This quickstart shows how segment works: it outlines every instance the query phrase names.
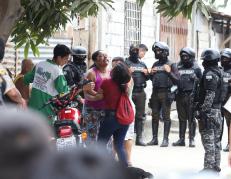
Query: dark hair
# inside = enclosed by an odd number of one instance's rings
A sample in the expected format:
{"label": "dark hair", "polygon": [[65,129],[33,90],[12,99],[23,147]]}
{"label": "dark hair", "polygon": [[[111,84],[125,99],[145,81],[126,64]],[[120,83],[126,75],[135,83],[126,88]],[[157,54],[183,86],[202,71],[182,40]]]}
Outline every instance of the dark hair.
{"label": "dark hair", "polygon": [[120,62],[124,63],[124,58],[122,57],[114,57],[112,60],[112,62],[116,61],[120,61]]}
{"label": "dark hair", "polygon": [[59,45],[56,45],[53,51],[54,57],[55,58],[59,56],[64,57],[70,54],[71,54],[71,50],[65,45],[61,44],[57,44]]}
{"label": "dark hair", "polygon": [[1,162],[0,163],[0,178],[22,179],[29,178],[28,175],[30,170],[35,171],[31,164],[35,164],[45,153],[49,153],[50,149],[50,145],[49,136],[52,136],[51,131],[43,117],[33,111],[31,112],[23,110],[19,110],[12,106],[8,106],[4,108],[0,108],[1,117],[0,124],[0,143],[2,144],[0,147],[1,152],[0,153]]}
{"label": "dark hair", "polygon": [[144,49],[144,50],[148,51],[148,47],[144,44],[140,44],[139,47],[140,48]]}
{"label": "dark hair", "polygon": [[123,63],[119,63],[112,69],[111,74],[111,76],[112,80],[118,84],[121,92],[126,92],[127,83],[130,81],[131,77],[130,71],[129,70],[127,66]]}
{"label": "dark hair", "polygon": [[2,59],[3,59],[5,51],[5,44],[3,40],[3,39],[0,38],[0,63]]}
{"label": "dark hair", "polygon": [[97,56],[100,55],[98,54],[102,52],[102,50],[99,50],[95,51],[92,55],[92,60],[95,62],[97,60]]}

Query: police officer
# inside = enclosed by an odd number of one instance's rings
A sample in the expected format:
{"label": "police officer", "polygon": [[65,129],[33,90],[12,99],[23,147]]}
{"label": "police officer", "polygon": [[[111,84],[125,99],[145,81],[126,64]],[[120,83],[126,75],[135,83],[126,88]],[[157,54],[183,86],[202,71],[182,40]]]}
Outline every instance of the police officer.
{"label": "police officer", "polygon": [[83,80],[84,74],[85,73],[87,69],[87,65],[85,61],[87,56],[87,50],[83,47],[79,46],[72,48],[72,61],[71,61],[66,65],[65,65],[63,69],[65,77],[67,81],[67,83],[70,87],[74,85],[76,85]]}
{"label": "police officer", "polygon": [[[227,83],[227,95],[225,100],[224,103],[227,102],[227,101],[231,95],[231,82],[230,84],[231,76],[231,50],[230,48],[226,48],[222,50],[220,54],[221,54],[221,66],[223,67],[224,73],[224,82]],[[223,151],[228,152],[229,150],[229,136],[230,138],[229,132],[231,117],[231,113],[224,109],[222,109],[222,112],[226,120],[226,122],[228,129],[228,143],[226,147],[226,148],[223,149]]]}
{"label": "police officer", "polygon": [[185,134],[187,126],[187,122],[188,120],[189,134],[189,147],[195,147],[195,143],[194,140],[196,128],[196,123],[195,119],[193,115],[194,111],[190,109],[192,109],[194,104],[193,104],[196,93],[195,94],[196,86],[198,86],[199,79],[201,79],[202,75],[201,70],[195,61],[195,52],[192,48],[188,47],[186,47],[181,49],[180,54],[180,61],[178,64],[178,70],[180,75],[180,79],[178,83],[178,91],[176,97],[176,103],[179,121],[179,140],[173,143],[173,146],[185,146]]}
{"label": "police officer", "polygon": [[140,61],[139,56],[139,48],[133,45],[131,45],[129,50],[129,54],[130,56],[126,59],[125,63],[127,64],[131,71],[134,82],[134,86],[132,94],[132,99],[135,105],[136,111],[135,120],[136,140],[135,144],[138,145],[143,146],[147,145],[142,141],[142,135],[144,124],[145,117],[144,112],[145,112],[145,108],[146,92],[145,94],[144,89],[146,86],[146,82],[149,78],[149,74],[146,65],[142,62]]}
{"label": "police officer", "polygon": [[202,64],[204,68],[203,76],[200,82],[199,99],[199,129],[201,136],[202,143],[204,147],[205,152],[204,161],[204,170],[211,170],[215,172],[220,172],[220,158],[221,160],[220,154],[221,144],[222,122],[223,124],[221,113],[221,106],[223,99],[222,100],[223,92],[223,71],[218,66],[218,62],[220,59],[220,55],[219,51],[210,48],[204,50],[201,55],[201,59],[204,60]]}
{"label": "police officer", "polygon": [[169,49],[168,45],[164,42],[155,42],[153,46],[152,47],[153,52],[155,53],[155,58],[159,60],[153,64],[151,72],[151,78],[153,85],[153,90],[152,95],[150,101],[150,106],[152,110],[152,130],[153,136],[152,140],[147,144],[150,145],[158,145],[158,129],[160,114],[160,110],[162,110],[162,114],[164,122],[164,136],[163,141],[161,145],[161,147],[167,147],[168,145],[168,138],[171,126],[170,113],[171,104],[173,100],[173,95],[171,92],[171,88],[174,84],[176,85],[179,79],[179,76],[177,68],[175,64],[171,62],[168,58],[169,54]]}

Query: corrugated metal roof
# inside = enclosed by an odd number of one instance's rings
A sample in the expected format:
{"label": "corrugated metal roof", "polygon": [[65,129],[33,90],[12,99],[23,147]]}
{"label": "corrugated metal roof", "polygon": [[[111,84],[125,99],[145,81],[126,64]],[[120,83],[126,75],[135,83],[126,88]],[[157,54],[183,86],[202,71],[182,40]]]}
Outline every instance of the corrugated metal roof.
{"label": "corrugated metal roof", "polygon": [[[3,65],[10,70],[13,75],[13,77],[20,72],[21,68],[21,62],[24,58],[24,46],[16,50],[15,48],[15,44],[12,42],[8,41],[6,45],[4,60],[3,61]],[[64,44],[70,48],[72,47],[72,39],[68,38],[52,38],[47,40],[49,45],[42,44],[38,46],[40,52],[40,56],[39,57],[35,57],[31,49],[29,50],[28,59],[32,59],[35,64],[39,62],[53,57],[53,48],[58,44]]]}

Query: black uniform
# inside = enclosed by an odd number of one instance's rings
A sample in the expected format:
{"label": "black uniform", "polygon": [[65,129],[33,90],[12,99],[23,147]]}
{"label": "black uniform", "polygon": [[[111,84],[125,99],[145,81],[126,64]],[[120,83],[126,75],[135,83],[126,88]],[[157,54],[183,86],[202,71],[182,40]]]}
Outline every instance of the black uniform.
{"label": "black uniform", "polygon": [[[87,55],[87,50],[83,47],[79,46],[72,48],[72,54],[73,58],[72,61],[71,61],[63,67],[63,72],[67,82],[68,86],[71,87],[74,85],[78,85],[84,81],[84,74],[85,74],[87,69],[87,65],[85,62]],[[79,103],[79,107],[81,111],[83,107],[83,104]],[[83,92],[79,94],[83,99],[84,95]]]}
{"label": "black uniform", "polygon": [[204,70],[202,78],[200,82],[199,99],[200,99],[199,104],[199,130],[201,135],[202,143],[204,147],[205,152],[204,163],[204,170],[212,170],[216,172],[220,172],[220,155],[221,143],[222,123],[223,123],[221,115],[221,107],[224,89],[223,82],[223,72],[218,66],[218,62],[220,59],[220,55],[218,51],[211,49],[207,49],[202,52],[201,57],[203,61]]}
{"label": "black uniform", "polygon": [[128,65],[129,69],[131,67],[134,71],[132,74],[132,75],[134,82],[134,86],[132,94],[132,99],[135,105],[136,111],[135,120],[136,140],[136,145],[140,145],[142,146],[147,145],[142,142],[142,135],[144,124],[145,103],[146,99],[146,94],[144,90],[144,89],[146,86],[146,82],[149,78],[148,75],[145,75],[142,70],[145,69],[147,69],[147,67],[144,63],[139,60],[138,55],[138,48],[131,46],[130,49],[130,57],[124,62]]}
{"label": "black uniform", "polygon": [[[226,84],[227,88],[227,92],[225,100],[223,103],[225,104],[231,95],[231,49],[227,48],[226,48],[221,51],[221,64],[224,70],[224,83]],[[229,151],[229,144],[230,136],[229,131],[231,119],[231,113],[226,110],[223,107],[222,111],[222,115],[223,114],[226,120],[226,122],[228,129],[228,143],[226,147],[225,149],[224,147],[224,151],[227,152]]]}
{"label": "black uniform", "polygon": [[178,65],[178,70],[180,75],[180,79],[178,83],[178,91],[176,97],[176,104],[179,121],[179,139],[178,141],[173,143],[173,146],[185,146],[185,134],[187,126],[187,122],[188,120],[189,134],[189,146],[191,147],[195,147],[194,139],[195,135],[196,127],[196,122],[194,116],[194,101],[198,84],[202,76],[201,70],[195,61],[195,54],[194,50],[188,47],[184,47],[186,48],[181,49],[180,54],[181,59]]}
{"label": "black uniform", "polygon": [[[151,79],[153,84],[153,90],[150,102],[150,106],[152,110],[152,127],[153,137],[152,141],[149,142],[148,145],[158,145],[158,129],[160,113],[160,110],[162,110],[162,115],[164,122],[164,138],[161,147],[167,147],[168,145],[168,138],[171,126],[170,113],[171,104],[173,100],[173,95],[171,92],[171,87],[176,84],[177,84],[179,77],[178,71],[176,65],[169,60],[167,56],[169,55],[169,49],[166,43],[162,42],[158,42],[153,45],[153,51],[155,52],[155,56],[158,61],[153,64],[152,69],[154,68],[157,70],[151,75]],[[171,70],[169,73],[165,71],[164,65],[166,65],[170,66]]]}
{"label": "black uniform", "polygon": [[63,67],[64,75],[67,81],[68,86],[78,85],[83,79],[87,69],[87,66],[85,62],[70,62]]}

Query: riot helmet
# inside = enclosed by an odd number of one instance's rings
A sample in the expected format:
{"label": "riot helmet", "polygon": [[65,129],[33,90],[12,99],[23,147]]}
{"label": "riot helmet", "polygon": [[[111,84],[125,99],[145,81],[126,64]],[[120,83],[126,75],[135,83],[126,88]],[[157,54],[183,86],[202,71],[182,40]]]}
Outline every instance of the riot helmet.
{"label": "riot helmet", "polygon": [[155,54],[155,58],[158,59],[166,59],[169,55],[169,49],[168,45],[164,42],[155,42],[152,47],[152,50]]}
{"label": "riot helmet", "polygon": [[219,51],[215,49],[209,48],[205,49],[201,54],[201,60],[203,60],[203,63],[202,64],[205,68],[211,66],[217,66],[221,56],[220,55]]}
{"label": "riot helmet", "polygon": [[130,54],[129,58],[131,61],[135,62],[135,63],[139,61],[139,47],[136,46],[132,44],[129,49],[129,56]]}
{"label": "riot helmet", "polygon": [[195,53],[194,49],[193,49],[189,47],[185,47],[181,49],[180,54],[180,59],[182,64],[186,67],[190,67],[192,66],[195,59]]}
{"label": "riot helmet", "polygon": [[231,49],[230,48],[226,48],[224,49],[220,52],[221,56],[221,65],[226,71],[226,69],[230,69],[231,67]]}
{"label": "riot helmet", "polygon": [[87,56],[87,49],[81,46],[75,46],[77,47],[73,47],[72,50],[73,62],[75,63],[84,62]]}
{"label": "riot helmet", "polygon": [[5,45],[4,41],[0,38],[0,62],[3,60],[5,51]]}

